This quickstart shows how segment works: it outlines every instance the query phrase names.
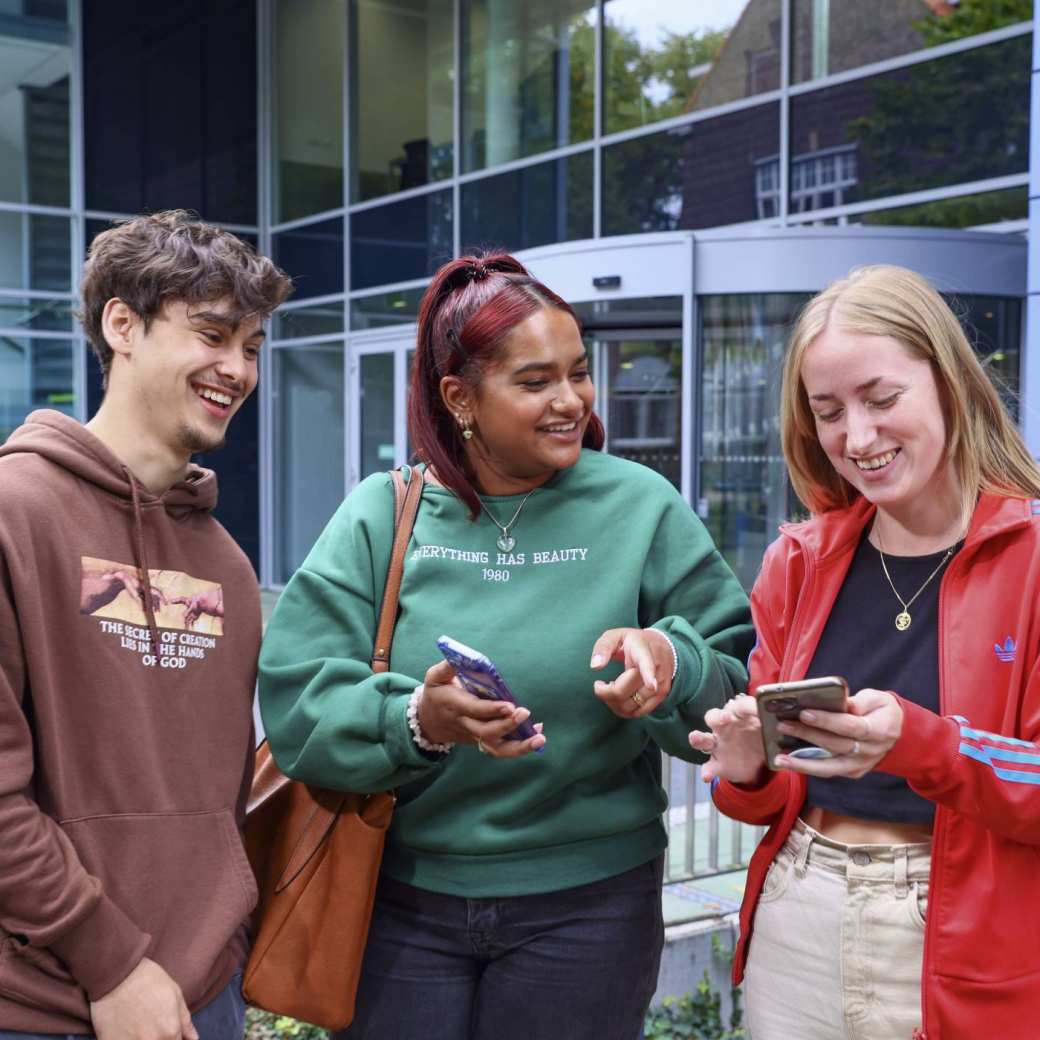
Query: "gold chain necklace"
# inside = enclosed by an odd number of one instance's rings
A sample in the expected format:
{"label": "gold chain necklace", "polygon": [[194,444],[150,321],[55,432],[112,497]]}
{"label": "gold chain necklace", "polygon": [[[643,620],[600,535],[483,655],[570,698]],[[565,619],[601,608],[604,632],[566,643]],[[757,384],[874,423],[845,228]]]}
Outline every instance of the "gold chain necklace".
{"label": "gold chain necklace", "polygon": [[924,582],[909,600],[904,601],[893,583],[887,568],[881,542],[880,532],[875,528],[878,539],[878,549],[884,574],[894,594],[903,607],[902,611],[895,617],[895,627],[901,632],[907,630],[911,624],[911,616],[908,609],[949,560],[957,547],[956,543],[949,547],[936,567]]}

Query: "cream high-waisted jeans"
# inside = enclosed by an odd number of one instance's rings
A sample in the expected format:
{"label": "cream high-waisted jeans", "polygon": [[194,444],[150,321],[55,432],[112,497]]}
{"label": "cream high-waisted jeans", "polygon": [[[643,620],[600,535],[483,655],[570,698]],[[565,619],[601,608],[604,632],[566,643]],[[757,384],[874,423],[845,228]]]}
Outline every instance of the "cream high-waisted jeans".
{"label": "cream high-waisted jeans", "polygon": [[755,915],[745,979],[747,1019],[752,1040],[909,1040],[921,1021],[920,983],[931,846],[927,843],[891,846],[845,845],[826,838],[799,820],[770,868]]}

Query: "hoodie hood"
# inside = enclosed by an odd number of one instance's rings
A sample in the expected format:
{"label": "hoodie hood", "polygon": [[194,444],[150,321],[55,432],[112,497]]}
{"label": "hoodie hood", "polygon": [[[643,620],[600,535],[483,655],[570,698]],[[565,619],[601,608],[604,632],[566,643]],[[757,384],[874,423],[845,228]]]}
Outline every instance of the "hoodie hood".
{"label": "hoodie hood", "polygon": [[0,448],[0,457],[16,454],[33,454],[38,455],[109,493],[129,501],[134,501],[134,482],[141,508],[161,506],[174,515],[192,510],[209,511],[217,504],[217,479],[214,472],[191,464],[185,477],[161,495],[154,495],[133,478],[129,469],[110,451],[106,445],[77,421],[60,412],[52,410],[37,410],[30,414],[23,425],[16,429]]}

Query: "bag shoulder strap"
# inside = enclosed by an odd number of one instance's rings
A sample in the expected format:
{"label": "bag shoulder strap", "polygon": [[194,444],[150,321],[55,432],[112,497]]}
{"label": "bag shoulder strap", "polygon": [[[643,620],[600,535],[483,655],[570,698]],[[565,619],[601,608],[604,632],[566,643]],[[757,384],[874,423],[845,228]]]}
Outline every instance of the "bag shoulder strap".
{"label": "bag shoulder strap", "polygon": [[400,470],[395,469],[390,473],[394,488],[394,521],[395,533],[375,638],[371,663],[373,672],[386,672],[389,668],[389,656],[398,610],[400,590],[403,578],[404,560],[418,511],[425,480],[425,473],[413,467],[406,486]]}

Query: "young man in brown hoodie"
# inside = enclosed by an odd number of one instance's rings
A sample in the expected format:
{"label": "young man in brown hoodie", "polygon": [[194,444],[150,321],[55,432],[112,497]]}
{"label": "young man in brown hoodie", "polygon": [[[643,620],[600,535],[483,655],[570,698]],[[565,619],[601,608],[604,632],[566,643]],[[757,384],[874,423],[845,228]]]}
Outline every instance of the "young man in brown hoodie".
{"label": "young man in brown hoodie", "polygon": [[210,511],[216,502],[216,476],[190,463],[191,454],[219,447],[234,414],[255,387],[263,321],[290,293],[290,279],[234,236],[178,210],[135,218],[96,237],[82,279],[82,322],[105,375],[106,393],[98,413],[85,427],[57,411],[35,411],[0,449],[0,1036],[94,1034],[101,1040],[229,1040],[243,1033],[240,976],[247,940],[244,924],[257,895],[239,835],[253,762],[252,702],[260,631],[259,595],[251,565]]}

